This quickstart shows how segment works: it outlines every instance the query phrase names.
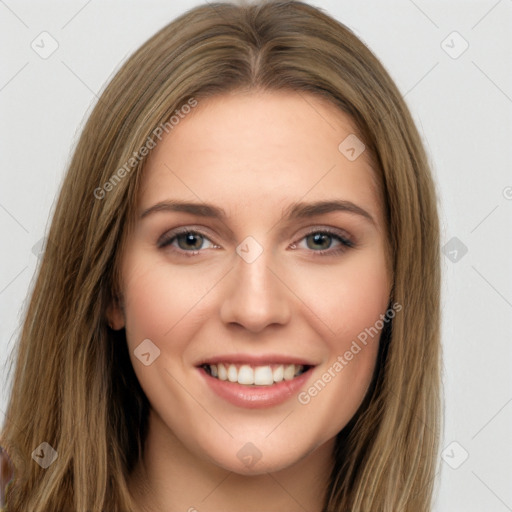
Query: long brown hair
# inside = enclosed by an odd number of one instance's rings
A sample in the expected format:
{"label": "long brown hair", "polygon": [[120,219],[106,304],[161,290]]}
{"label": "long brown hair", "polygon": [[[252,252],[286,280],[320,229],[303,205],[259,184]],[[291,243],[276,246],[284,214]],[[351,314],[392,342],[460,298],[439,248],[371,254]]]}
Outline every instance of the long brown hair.
{"label": "long brown hair", "polygon": [[[371,391],[355,416],[336,438],[335,463],[324,504],[323,512],[398,512],[425,512],[431,509],[440,427],[440,283],[439,232],[435,189],[423,145],[402,95],[376,57],[348,28],[319,9],[297,1],[273,1],[247,5],[212,3],[190,10],[159,31],[128,59],[106,88],[83,129],[58,198],[44,254],[18,341],[12,391],[0,440],[15,466],[15,478],[7,492],[8,512],[89,511],[127,512],[134,510],[126,479],[143,453],[149,405],[131,366],[124,331],[111,331],[105,321],[106,309],[116,298],[119,287],[119,256],[133,213],[145,160],[141,150],[155,140],[158,126],[172,130],[171,117],[185,105],[234,90],[290,90],[318,95],[351,116],[374,160],[385,208],[393,279],[392,300],[404,307],[382,332],[378,362]],[[57,458],[46,470],[34,461],[31,454],[45,442],[56,451]]]}

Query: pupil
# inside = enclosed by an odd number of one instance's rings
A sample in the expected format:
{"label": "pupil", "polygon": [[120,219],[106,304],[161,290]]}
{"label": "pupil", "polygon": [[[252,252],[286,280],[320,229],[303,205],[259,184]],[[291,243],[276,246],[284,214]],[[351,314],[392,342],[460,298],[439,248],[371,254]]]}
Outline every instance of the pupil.
{"label": "pupil", "polygon": [[[312,235],[313,243],[316,244],[317,248],[320,246],[320,249],[325,249],[329,248],[330,244],[330,235],[319,233]],[[315,247],[311,247],[309,248],[313,248]]]}
{"label": "pupil", "polygon": [[[190,233],[182,235],[178,238],[178,245],[183,249],[199,249],[202,244],[202,236]],[[181,240],[185,243],[180,243]]]}

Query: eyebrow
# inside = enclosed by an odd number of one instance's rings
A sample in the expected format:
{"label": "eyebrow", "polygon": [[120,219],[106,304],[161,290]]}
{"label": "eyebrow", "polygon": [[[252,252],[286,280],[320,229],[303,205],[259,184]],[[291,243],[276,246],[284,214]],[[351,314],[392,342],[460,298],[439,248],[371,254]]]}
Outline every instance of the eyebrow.
{"label": "eyebrow", "polygon": [[374,219],[369,212],[352,202],[345,200],[328,200],[326,201],[320,201],[309,203],[302,202],[294,203],[284,210],[283,214],[288,220],[306,218],[338,211],[346,212],[358,215],[369,221],[373,224],[376,224]]}
{"label": "eyebrow", "polygon": [[[312,217],[338,211],[345,212],[358,215],[376,225],[375,221],[371,214],[351,201],[343,200],[327,200],[308,203],[304,202],[299,202],[293,203],[283,210],[283,216],[286,220],[301,219]],[[141,219],[153,213],[165,211],[189,213],[201,217],[207,217],[224,221],[227,217],[225,210],[219,207],[205,203],[186,202],[177,200],[165,200],[154,205],[146,209],[141,213],[140,218]]]}
{"label": "eyebrow", "polygon": [[225,219],[227,216],[223,209],[206,203],[200,203],[186,202],[175,200],[167,200],[158,203],[146,209],[141,213],[140,218],[141,219],[153,213],[162,211],[183,212],[203,217],[210,217],[216,219]]}

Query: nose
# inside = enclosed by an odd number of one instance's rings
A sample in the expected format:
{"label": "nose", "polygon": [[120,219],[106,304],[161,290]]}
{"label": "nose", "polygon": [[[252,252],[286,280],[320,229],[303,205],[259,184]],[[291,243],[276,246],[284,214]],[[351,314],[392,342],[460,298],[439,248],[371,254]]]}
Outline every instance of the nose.
{"label": "nose", "polygon": [[240,257],[236,256],[234,267],[230,273],[229,284],[224,292],[220,313],[221,319],[225,324],[237,324],[254,333],[260,332],[270,325],[283,325],[289,322],[291,315],[291,300],[290,291],[285,284],[285,280],[280,276],[280,272],[272,264],[270,251],[264,250],[255,261],[249,262]]}

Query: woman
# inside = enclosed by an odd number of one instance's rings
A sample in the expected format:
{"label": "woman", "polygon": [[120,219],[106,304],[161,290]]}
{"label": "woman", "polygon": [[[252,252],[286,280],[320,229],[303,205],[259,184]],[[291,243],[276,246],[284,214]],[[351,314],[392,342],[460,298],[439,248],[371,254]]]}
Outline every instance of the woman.
{"label": "woman", "polygon": [[12,391],[1,441],[17,468],[6,498],[8,511],[74,510],[78,511],[241,510],[338,512],[379,510],[428,511],[431,506],[439,436],[439,238],[435,191],[421,140],[399,91],[376,58],[347,28],[319,10],[301,2],[269,2],[246,6],[217,3],[194,8],[158,32],[128,60],[103,93],[82,133],[59,197],[44,256],[20,340]]}

